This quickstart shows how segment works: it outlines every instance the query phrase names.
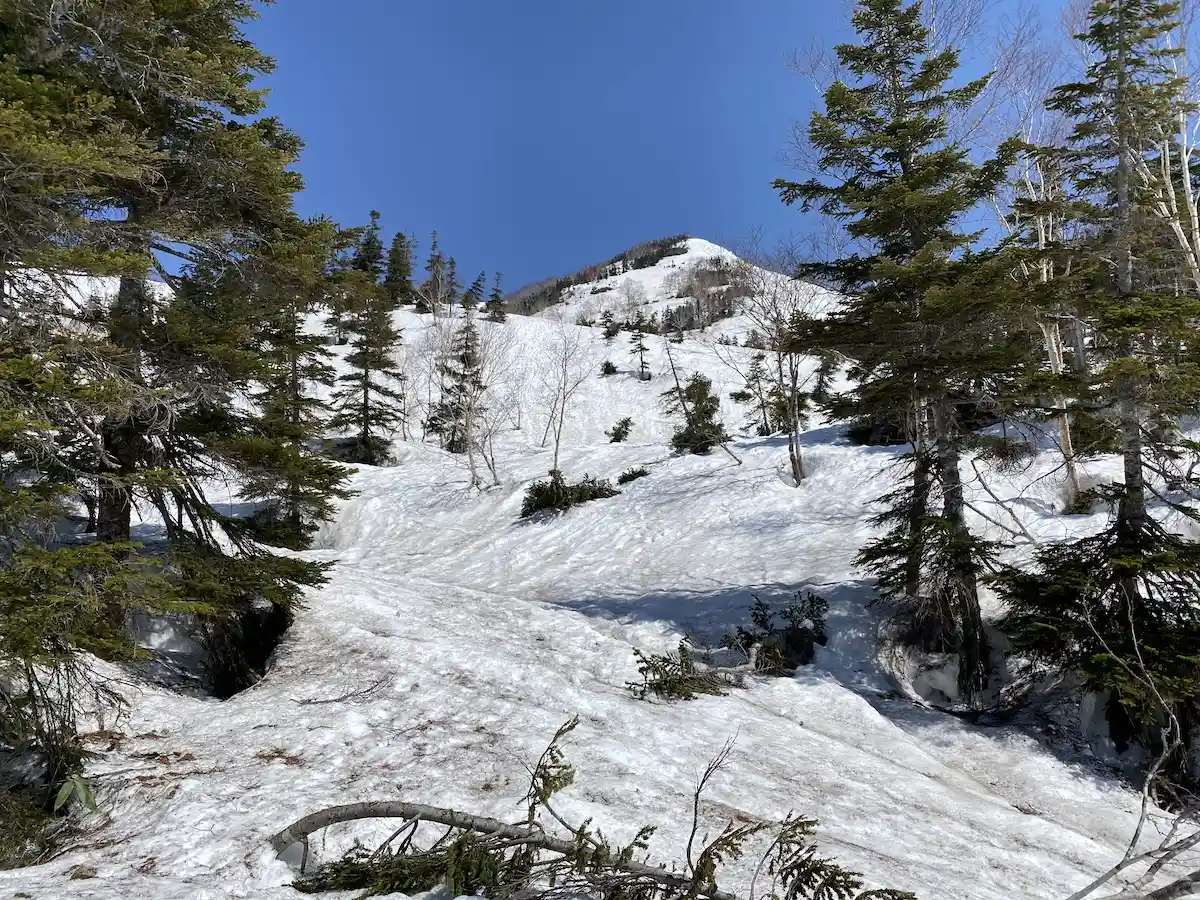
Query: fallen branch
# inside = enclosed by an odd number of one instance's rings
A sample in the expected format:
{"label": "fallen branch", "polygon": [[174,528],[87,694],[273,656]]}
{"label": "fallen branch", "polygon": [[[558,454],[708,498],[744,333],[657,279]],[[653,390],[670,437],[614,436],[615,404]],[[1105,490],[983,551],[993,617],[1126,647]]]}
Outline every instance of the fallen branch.
{"label": "fallen branch", "polygon": [[[327,808],[302,818],[271,838],[272,847],[281,854],[294,843],[306,843],[308,836],[321,829],[336,824],[371,818],[395,818],[430,823],[514,841],[574,859],[581,854],[577,842],[555,838],[546,834],[537,826],[507,824],[492,818],[477,816],[445,808],[399,801],[368,801]],[[632,875],[650,879],[669,888],[696,892],[688,895],[715,900],[739,900],[736,895],[694,884],[694,879],[636,861],[613,860],[613,866]]]}

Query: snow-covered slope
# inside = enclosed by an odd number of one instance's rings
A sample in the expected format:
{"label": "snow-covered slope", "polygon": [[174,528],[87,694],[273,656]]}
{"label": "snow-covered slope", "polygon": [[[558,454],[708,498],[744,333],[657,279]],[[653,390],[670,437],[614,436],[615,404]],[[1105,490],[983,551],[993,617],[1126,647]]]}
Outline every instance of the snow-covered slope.
{"label": "snow-covered slope", "polygon": [[[1016,729],[978,728],[897,697],[873,657],[878,616],[851,558],[866,539],[869,502],[888,486],[891,450],[849,446],[834,429],[817,424],[803,439],[811,477],[798,488],[789,483],[783,442],[742,435],[731,445],[742,465],[725,455],[672,457],[659,394],[668,387],[666,344],[652,340],[650,383],[635,379],[626,335],[607,345],[597,329],[581,329],[549,317],[513,317],[504,325],[481,324],[495,351],[494,406],[507,417],[495,440],[499,486],[471,489],[464,460],[415,439],[396,441],[397,466],[356,472],[355,489],[310,556],[337,561],[328,586],[312,592],[265,679],[224,703],[131,684],[128,717],[90,725],[99,807],[77,848],[41,867],[0,873],[0,896],[161,899],[294,897],[289,864],[275,859],[265,839],[300,816],[332,804],[394,797],[513,819],[528,783],[525,769],[564,720],[578,713],[582,723],[566,747],[580,774],[564,801],[565,811],[626,839],[642,824],[657,824],[656,857],[677,859],[687,838],[687,806],[697,775],[730,737],[735,751],[703,808],[704,825],[713,832],[730,816],[781,817],[790,810],[819,818],[821,848],[880,884],[915,890],[923,900],[1061,898],[1117,857],[1132,827],[1136,798],[1079,762],[1061,758]],[[805,586],[830,599],[830,644],[794,679],[756,680],[744,691],[672,705],[634,701],[623,686],[636,675],[632,649],[671,649],[686,630],[713,635],[744,619],[752,594],[781,601]],[[517,521],[524,486],[551,467],[551,449],[540,446],[547,413],[542,380],[552,348],[574,334],[590,375],[569,411],[560,467],[570,476],[612,476],[639,464],[652,471],[614,496],[538,522]],[[1056,488],[1050,458],[1025,475],[990,482],[1001,497],[1022,496],[1025,527],[1046,536],[1095,522],[1049,514]],[[722,393],[725,419],[736,431],[745,414],[726,397],[742,380],[731,365],[751,352],[690,338],[670,349],[682,370],[708,373]],[[414,392],[447,326],[406,312],[401,316]],[[387,822],[334,828],[312,846],[318,861],[340,854],[354,838],[382,840]],[[629,442],[611,444],[604,432],[625,415],[636,422]],[[751,872],[735,867],[727,888],[744,888]],[[984,510],[992,501],[975,486],[972,500]],[[600,378],[605,358],[624,371]]]}
{"label": "snow-covered slope", "polygon": [[[688,293],[690,272],[717,264],[735,268],[743,263],[733,252],[704,239],[689,238],[680,242],[684,252],[667,256],[653,265],[620,273],[575,285],[564,292],[562,302],[543,310],[538,316],[574,322],[597,319],[608,311],[619,321],[632,320],[639,310],[646,318],[656,315],[661,319],[666,312],[694,298]],[[728,335],[740,339],[752,326],[742,314],[721,319],[710,331],[712,336]],[[837,294],[812,286],[808,311],[818,316],[837,303]],[[782,276],[755,268],[753,280],[786,280]]]}

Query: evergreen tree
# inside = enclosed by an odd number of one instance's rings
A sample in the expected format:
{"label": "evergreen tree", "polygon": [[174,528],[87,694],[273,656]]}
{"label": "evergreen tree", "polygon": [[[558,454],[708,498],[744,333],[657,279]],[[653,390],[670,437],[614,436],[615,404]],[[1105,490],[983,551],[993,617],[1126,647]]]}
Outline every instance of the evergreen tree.
{"label": "evergreen tree", "polygon": [[726,442],[729,438],[719,417],[719,397],[714,393],[710,379],[699,373],[693,373],[684,384],[663,393],[664,404],[669,414],[681,417],[683,421],[676,429],[672,437],[671,445],[674,450],[684,453],[706,454],[718,445]]}
{"label": "evergreen tree", "polygon": [[600,322],[603,328],[603,337],[606,343],[611,343],[620,332],[620,328],[611,310],[606,310],[601,315]]}
{"label": "evergreen tree", "polygon": [[282,231],[248,267],[251,283],[238,286],[260,298],[263,308],[255,320],[261,324],[256,339],[258,370],[250,396],[261,411],[249,433],[242,438],[242,497],[265,504],[264,510],[250,522],[256,536],[264,542],[297,549],[305,548],[319,523],[333,516],[332,499],[349,496],[343,486],[346,470],[311,450],[325,431],[327,418],[323,401],[312,391],[314,387],[332,388],[335,374],[322,335],[305,331],[305,318],[326,301],[334,286],[333,266],[346,235],[327,219],[317,218],[306,222],[296,221]]}
{"label": "evergreen tree", "polygon": [[429,256],[425,261],[425,279],[418,294],[417,312],[433,312],[443,304],[446,279],[446,260],[438,243],[438,236],[436,231],[429,237]]}
{"label": "evergreen tree", "polygon": [[746,376],[744,389],[730,393],[731,400],[752,404],[754,409],[749,421],[759,435],[765,437],[774,434],[783,429],[787,416],[786,398],[782,397],[776,386],[773,385],[765,365],[765,354],[756,352]]}
{"label": "evergreen tree", "polygon": [[403,393],[405,376],[398,366],[395,358],[401,337],[393,322],[394,303],[384,287],[355,265],[356,255],[348,267],[337,273],[336,287],[342,294],[344,307],[349,310],[347,326],[351,334],[350,351],[344,360],[351,369],[337,379],[339,386],[333,396],[335,413],[329,424],[332,429],[355,434],[355,444],[350,461],[370,465],[384,465],[389,461],[391,437],[403,420]]}
{"label": "evergreen tree", "polygon": [[464,308],[473,311],[477,310],[479,305],[482,301],[486,280],[486,273],[481,271],[463,295],[462,300],[462,304]]}
{"label": "evergreen tree", "polygon": [[[988,256],[969,253],[977,237],[959,226],[968,212],[995,191],[1016,148],[1006,143],[999,158],[980,166],[948,138],[947,112],[970,104],[985,87],[987,78],[950,88],[959,57],[953,49],[932,53],[918,4],[905,5],[899,0],[862,0],[852,18],[861,43],[838,45],[836,54],[855,82],[835,82],[825,93],[825,110],[812,115],[808,138],[820,155],[821,176],[802,183],[775,181],[785,203],[800,202],[843,221],[848,234],[867,251],[822,265],[807,266],[798,274],[830,277],[852,297],[844,310],[827,322],[808,326],[801,337],[812,350],[839,352],[853,359],[857,386],[834,413],[884,419],[900,424],[911,445],[909,486],[883,498],[888,508],[876,521],[889,528],[885,536],[865,549],[860,560],[878,574],[881,595],[902,601],[919,645],[960,655],[959,687],[964,698],[974,703],[985,686],[989,662],[977,593],[978,565],[989,549],[967,529],[959,461],[962,441],[961,406],[975,377],[1017,365],[1022,357],[1006,342],[979,341],[981,328],[992,338],[994,314],[985,298],[1004,286],[1005,266]],[[934,513],[935,488],[941,488],[942,510]]]}
{"label": "evergreen tree", "polygon": [[439,436],[443,447],[451,453],[468,454],[473,464],[479,418],[484,411],[483,399],[486,388],[484,381],[478,330],[472,312],[468,309],[456,334],[448,356],[439,364],[439,372],[445,385],[443,395],[431,413],[427,426],[428,432]]}
{"label": "evergreen tree", "polygon": [[444,304],[451,307],[459,300],[461,285],[457,278],[456,261],[452,255],[446,260],[444,278],[442,286]]}
{"label": "evergreen tree", "polygon": [[[1145,731],[1143,741],[1156,744],[1163,713],[1188,711],[1200,695],[1200,664],[1192,653],[1200,634],[1200,614],[1194,601],[1200,586],[1200,547],[1152,517],[1147,503],[1152,496],[1183,516],[1197,518],[1187,503],[1171,498],[1171,490],[1194,491],[1195,444],[1173,437],[1175,419],[1194,413],[1200,397],[1194,324],[1200,319],[1200,298],[1186,275],[1169,222],[1157,213],[1152,174],[1178,165],[1178,148],[1163,140],[1191,109],[1171,33],[1180,27],[1179,5],[1138,0],[1099,0],[1090,8],[1088,29],[1080,36],[1092,59],[1084,80],[1058,87],[1048,105],[1075,121],[1068,148],[1054,157],[1067,176],[1066,196],[1028,205],[1030,212],[1048,211],[1068,218],[1081,238],[1047,248],[1071,261],[1071,278],[1059,278],[1050,288],[1076,292],[1094,331],[1089,351],[1097,365],[1078,392],[1082,401],[1101,410],[1115,425],[1125,478],[1100,492],[1115,508],[1112,522],[1099,534],[1044,549],[1031,572],[1012,572],[1003,584],[1011,612],[1005,623],[1022,651],[1053,666],[1081,671],[1094,691],[1105,692]],[[1185,762],[1172,759],[1176,775]]]}
{"label": "evergreen tree", "polygon": [[414,302],[412,258],[415,247],[415,243],[402,233],[397,233],[393,238],[388,251],[385,274],[383,284],[392,302],[397,306]]}
{"label": "evergreen tree", "polygon": [[494,279],[494,283],[485,306],[487,317],[490,321],[500,323],[506,321],[507,315],[503,298],[503,292],[501,286],[501,273],[497,272]]}
{"label": "evergreen tree", "polygon": [[644,381],[650,380],[651,376],[646,360],[646,355],[648,348],[645,342],[643,333],[640,327],[635,324],[634,330],[631,336],[631,353],[637,356],[638,360],[638,374],[639,380]]}
{"label": "evergreen tree", "polygon": [[386,271],[383,246],[381,238],[380,213],[372,209],[369,214],[369,224],[363,231],[353,256],[352,267],[373,277],[375,281],[380,281],[384,278]]}

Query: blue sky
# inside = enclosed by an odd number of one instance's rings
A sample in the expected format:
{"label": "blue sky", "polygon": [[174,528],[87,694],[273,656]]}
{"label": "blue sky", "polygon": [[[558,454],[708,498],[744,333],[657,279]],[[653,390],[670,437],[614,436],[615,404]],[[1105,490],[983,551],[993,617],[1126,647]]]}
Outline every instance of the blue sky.
{"label": "blue sky", "polygon": [[433,228],[468,280],[480,269],[504,271],[506,288],[604,259],[641,240],[684,232],[724,243],[739,242],[757,225],[769,235],[805,230],[801,213],[781,206],[769,184],[787,171],[780,160],[792,120],[805,117],[812,100],[804,81],[785,67],[784,58],[814,35],[846,32],[844,5],[788,0],[280,0],[248,29],[253,41],[277,59],[278,70],[264,82],[271,90],[269,110],[302,136],[307,146],[300,166],[308,187],[297,203],[303,214],[324,212],[347,225],[364,223],[370,208],[380,209],[385,229],[415,232],[424,251]]}

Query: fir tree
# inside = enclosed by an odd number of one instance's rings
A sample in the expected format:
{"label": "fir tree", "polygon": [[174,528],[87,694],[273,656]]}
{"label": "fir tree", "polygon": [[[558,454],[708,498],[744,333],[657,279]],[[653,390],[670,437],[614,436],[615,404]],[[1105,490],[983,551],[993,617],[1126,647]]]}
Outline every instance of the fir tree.
{"label": "fir tree", "polygon": [[[811,350],[839,352],[854,360],[855,391],[834,411],[842,415],[865,415],[900,423],[912,446],[909,486],[884,498],[889,508],[877,521],[890,529],[859,558],[879,575],[880,594],[900,600],[914,623],[915,641],[931,649],[958,651],[960,693],[973,703],[984,689],[989,663],[977,593],[979,559],[988,549],[967,530],[959,462],[962,438],[959,406],[976,376],[1016,365],[1018,356],[1006,342],[980,341],[977,329],[988,329],[995,316],[985,301],[992,289],[1003,289],[1004,266],[968,253],[977,236],[961,231],[960,222],[979,202],[993,193],[1016,149],[1006,143],[999,158],[981,166],[972,163],[967,150],[948,139],[947,113],[974,102],[986,85],[986,77],[956,88],[948,85],[959,64],[956,50],[931,51],[919,4],[905,5],[899,0],[863,0],[852,17],[862,43],[838,45],[837,56],[855,81],[834,83],[825,93],[825,110],[812,115],[808,138],[819,154],[820,177],[802,183],[775,181],[785,203],[799,202],[843,221],[848,234],[867,251],[823,265],[803,267],[800,274],[830,277],[853,298],[841,313],[802,335]],[[942,513],[934,513],[935,485],[941,488]]]}
{"label": "fir tree", "polygon": [[487,317],[490,321],[500,323],[506,321],[507,315],[505,307],[501,285],[501,273],[497,272],[494,279],[494,283],[485,306]]}
{"label": "fir tree", "polygon": [[603,337],[606,343],[611,343],[620,332],[620,328],[611,310],[605,310],[602,314],[600,320],[603,330]]}
{"label": "fir tree", "polygon": [[787,416],[787,407],[786,400],[772,383],[765,365],[765,353],[756,353],[747,372],[744,389],[730,393],[730,398],[738,402],[753,404],[754,411],[749,419],[758,435],[765,437],[776,433],[782,429]]}
{"label": "fir tree", "polygon": [[682,386],[663,393],[664,404],[668,412],[683,419],[672,436],[671,445],[674,450],[683,453],[706,454],[720,444],[725,443],[729,438],[719,417],[719,397],[713,392],[711,380],[699,373],[693,373]]}
{"label": "fir tree", "polygon": [[384,278],[386,271],[384,252],[381,238],[380,213],[372,209],[369,214],[369,224],[363,231],[353,255],[352,267],[371,276],[376,281],[380,281]]}
{"label": "fir tree", "polygon": [[445,386],[442,397],[431,413],[427,426],[429,433],[438,435],[444,448],[450,452],[468,455],[474,477],[474,454],[478,445],[478,421],[484,411],[483,400],[487,385],[484,381],[478,330],[472,313],[468,310],[456,334],[448,355],[440,364],[439,369]]}
{"label": "fir tree", "polygon": [[453,306],[460,296],[461,285],[457,279],[456,259],[452,256],[446,260],[442,286],[444,305]]}
{"label": "fir tree", "polygon": [[641,328],[635,324],[631,337],[631,353],[638,357],[638,378],[642,381],[648,381],[652,377],[646,361],[646,354],[648,351]]}
{"label": "fir tree", "polygon": [[481,271],[476,278],[464,293],[462,299],[462,304],[464,308],[475,312],[482,300],[486,282],[486,273]]}
{"label": "fir tree", "polygon": [[333,395],[335,414],[329,424],[332,429],[355,434],[355,447],[350,461],[371,465],[384,465],[390,459],[390,439],[403,419],[403,394],[405,377],[394,359],[401,339],[392,319],[393,304],[385,289],[353,266],[339,274],[338,286],[347,300],[351,352],[344,358],[351,370],[338,378],[338,388]]}
{"label": "fir tree", "polygon": [[[1066,175],[1066,196],[1028,204],[1030,213],[1053,212],[1070,220],[1081,237],[1047,249],[1071,260],[1071,278],[1060,277],[1048,288],[1074,292],[1094,331],[1089,351],[1098,366],[1079,387],[1080,400],[1105,412],[1115,425],[1124,473],[1123,482],[1099,491],[1115,508],[1112,522],[1099,534],[1043,549],[1033,571],[1009,573],[1002,586],[1011,611],[1005,622],[1019,648],[1042,663],[1083,672],[1091,689],[1106,693],[1144,732],[1140,739],[1154,745],[1164,713],[1189,713],[1200,693],[1200,665],[1193,652],[1200,629],[1196,601],[1200,546],[1153,519],[1147,505],[1151,497],[1195,520],[1194,509],[1170,496],[1172,488],[1194,492],[1195,444],[1171,437],[1177,417],[1193,414],[1200,391],[1196,370],[1195,322],[1200,318],[1200,299],[1190,282],[1169,223],[1156,210],[1152,173],[1178,166],[1177,149],[1162,140],[1192,109],[1170,34],[1181,26],[1179,5],[1138,0],[1102,0],[1091,5],[1087,30],[1080,37],[1092,59],[1084,80],[1058,87],[1048,105],[1075,121],[1068,148],[1052,157]],[[1185,762],[1174,758],[1168,765],[1177,776]]]}
{"label": "fir tree", "polygon": [[414,302],[412,258],[415,247],[415,243],[402,233],[397,233],[393,238],[387,254],[386,271],[383,283],[390,299],[397,306]]}

